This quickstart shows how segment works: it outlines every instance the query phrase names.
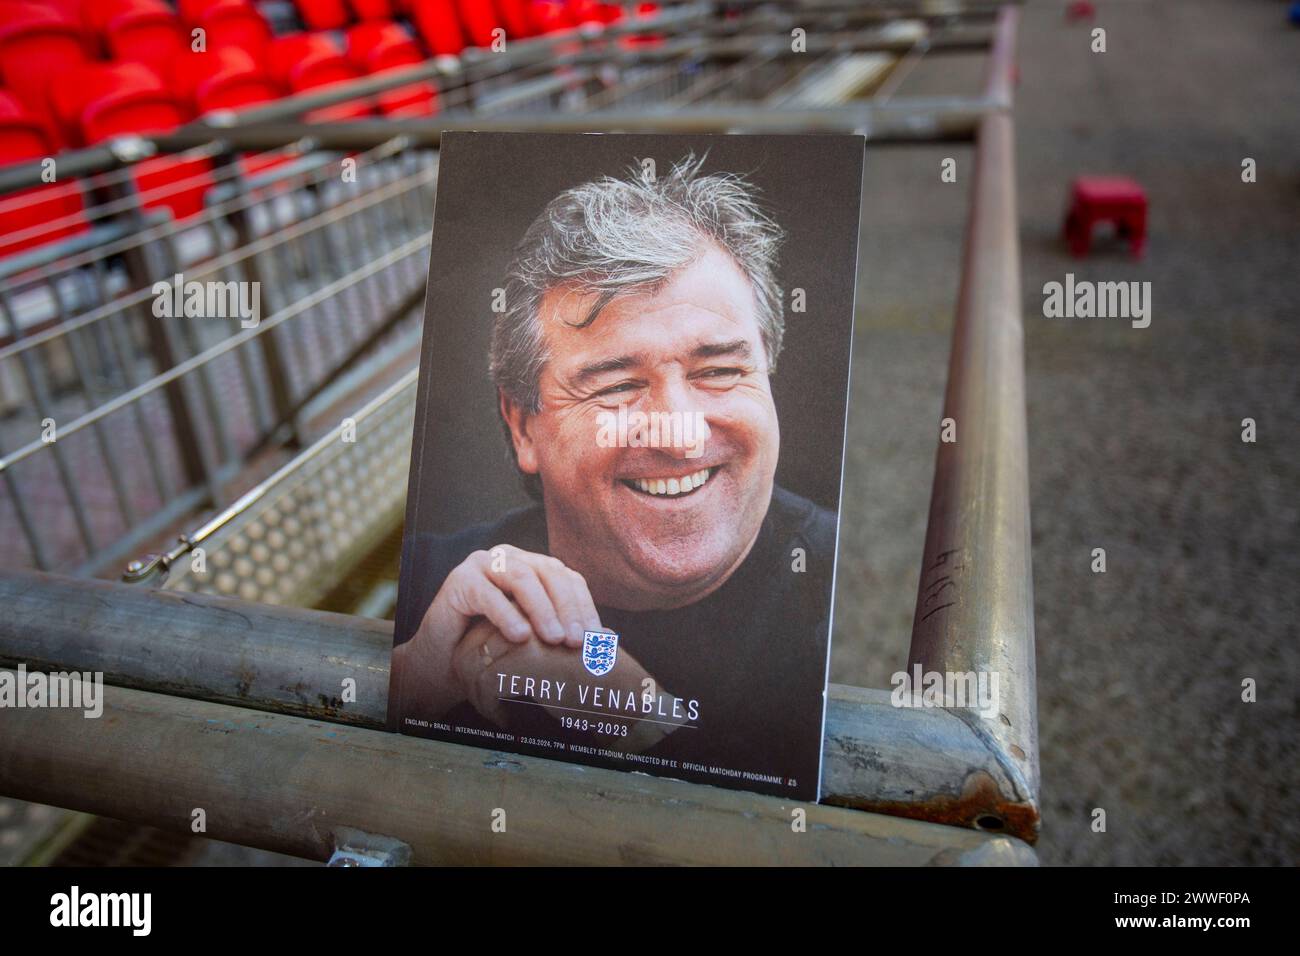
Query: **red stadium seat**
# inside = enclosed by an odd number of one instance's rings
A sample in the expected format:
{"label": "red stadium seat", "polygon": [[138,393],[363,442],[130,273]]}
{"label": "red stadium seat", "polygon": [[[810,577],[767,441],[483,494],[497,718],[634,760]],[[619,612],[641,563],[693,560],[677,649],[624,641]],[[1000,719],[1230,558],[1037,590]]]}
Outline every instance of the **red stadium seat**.
{"label": "red stadium seat", "polygon": [[118,14],[123,7],[131,5],[131,0],[81,0],[80,9],[81,21],[86,30],[98,35],[103,35],[111,19]]}
{"label": "red stadium seat", "polygon": [[283,35],[273,39],[264,64],[269,75],[282,85],[288,86],[290,75],[295,67],[305,57],[323,55],[329,53],[339,53],[338,49],[327,36],[303,32]]}
{"label": "red stadium seat", "polygon": [[36,2],[61,14],[66,18],[76,22],[80,22],[80,12],[83,0],[20,0],[27,3]]}
{"label": "red stadium seat", "polygon": [[569,10],[564,3],[557,0],[548,0],[548,2],[533,2],[532,7],[532,16],[537,32],[546,34],[568,29],[576,25]]}
{"label": "red stadium seat", "polygon": [[233,46],[205,53],[189,53],[177,61],[172,72],[174,94],[193,107],[194,111],[199,114],[218,109],[234,109],[275,100],[282,94],[282,90],[261,68],[248,52]]}
{"label": "red stadium seat", "polygon": [[149,67],[136,63],[84,63],[54,78],[49,91],[49,99],[54,119],[64,140],[78,146],[88,145],[90,141],[86,135],[84,121],[86,111],[93,102],[107,107],[120,102],[125,106],[138,102],[143,105],[161,101],[167,119],[176,119],[171,114],[178,112],[173,103],[169,113],[166,107],[168,96],[157,73]]}
{"label": "red stadium seat", "polygon": [[0,166],[52,155],[51,145],[46,127],[34,117],[13,93],[0,89]]}
{"label": "red stadium seat", "polygon": [[111,56],[117,60],[132,60],[149,64],[162,72],[167,71],[171,62],[188,48],[179,18],[160,0],[116,0],[117,8],[109,14],[102,32]]}
{"label": "red stadium seat", "polygon": [[[424,63],[424,56],[417,43],[403,28],[392,22],[367,22],[353,27],[347,34],[349,59],[361,70],[372,73]],[[437,91],[432,84],[425,82],[401,87],[376,96],[379,108],[383,115],[401,117],[429,116],[437,112]]]}
{"label": "red stadium seat", "polygon": [[[45,184],[0,196],[0,258],[84,231],[89,227],[82,214],[84,209],[79,186],[73,181]],[[0,166],[46,158],[54,153],[45,125],[32,115],[12,93],[0,89]],[[67,224],[55,224],[64,219],[71,219]]]}
{"label": "red stadium seat", "polygon": [[349,0],[349,5],[358,22],[381,21],[389,21],[399,12],[393,0]]}
{"label": "red stadium seat", "polygon": [[534,35],[536,31],[532,19],[529,0],[495,0],[495,5],[500,19],[507,32],[507,36],[511,39],[521,39]]}
{"label": "red stadium seat", "polygon": [[[82,135],[88,146],[121,134],[169,131],[189,118],[188,111],[163,84],[156,72],[139,63],[116,63],[98,66],[105,76],[111,75],[113,79],[109,88],[85,101],[80,118]],[[135,72],[128,74],[127,69],[134,67],[149,71],[148,81],[137,80],[142,74]]]}
{"label": "red stadium seat", "polygon": [[465,38],[452,0],[411,0],[412,20],[427,50],[434,55],[458,55],[465,47]]}
{"label": "red stadium seat", "polygon": [[80,25],[54,9],[23,3],[0,3],[0,76],[5,86],[19,98],[30,112],[39,116],[47,110],[46,91],[53,78],[87,61]]}
{"label": "red stadium seat", "polygon": [[490,47],[494,40],[493,31],[503,28],[491,3],[484,0],[454,0],[456,10],[460,24],[472,45],[483,48]]}
{"label": "red stadium seat", "polygon": [[236,47],[244,50],[259,61],[265,56],[272,39],[271,26],[259,11],[244,0],[211,0],[199,14],[195,25],[204,29],[206,36],[206,50],[211,51],[228,47]]}
{"label": "red stadium seat", "polygon": [[383,21],[374,21],[357,24],[346,33],[347,56],[360,69],[368,73],[394,66],[422,62],[423,55],[415,39],[396,23]]}
{"label": "red stadium seat", "polygon": [[178,0],[177,7],[180,18],[188,25],[198,25],[204,12],[209,8],[223,1],[221,0]]}
{"label": "red stadium seat", "polygon": [[[355,79],[361,76],[361,71],[322,33],[299,33],[276,38],[270,45],[267,59],[268,71],[272,78],[293,93],[297,93]],[[353,101],[309,112],[304,118],[307,122],[351,119],[371,115],[371,108],[362,101]]]}
{"label": "red stadium seat", "polygon": [[571,18],[575,24],[592,24],[601,25],[613,22],[621,18],[622,10],[617,5],[599,2],[595,0],[570,0],[568,6]]}
{"label": "red stadium seat", "polygon": [[[188,111],[176,100],[155,71],[141,63],[85,64],[55,78],[50,90],[50,100],[55,116],[69,137],[85,145],[93,145],[119,135],[170,131],[188,118]],[[169,208],[175,217],[184,218],[202,210],[204,193],[211,182],[210,163],[206,160],[179,160],[167,158],[145,161],[134,166],[134,178],[138,190],[143,193],[192,178],[196,181],[158,196],[145,198],[145,208]]]}
{"label": "red stadium seat", "polygon": [[296,0],[296,7],[305,26],[311,31],[340,29],[350,23],[351,15],[345,0]]}

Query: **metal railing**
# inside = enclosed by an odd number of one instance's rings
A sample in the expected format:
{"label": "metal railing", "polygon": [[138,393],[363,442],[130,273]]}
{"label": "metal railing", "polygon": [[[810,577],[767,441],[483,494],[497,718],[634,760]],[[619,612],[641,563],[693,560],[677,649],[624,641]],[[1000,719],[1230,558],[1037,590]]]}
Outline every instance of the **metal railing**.
{"label": "metal railing", "polygon": [[177,543],[173,549],[129,566],[126,579],[133,582],[152,581],[174,589],[233,596],[252,602],[312,607],[355,563],[402,522],[413,432],[417,370],[411,370],[291,461]]}
{"label": "metal railing", "polygon": [[[34,566],[92,573],[123,559],[202,504],[224,504],[226,484],[282,430],[295,439],[302,396],[319,394],[358,345],[378,334],[416,337],[436,165],[431,157],[410,154],[400,140],[390,140],[356,156],[356,178],[340,177],[338,158],[320,157],[244,183],[240,173],[228,178],[229,194],[192,220],[160,222],[131,235],[11,278],[0,291],[0,308],[14,340],[0,349],[0,378],[8,371],[24,388],[0,431],[6,452],[0,464],[8,495],[0,504],[0,526],[12,522],[21,528]],[[259,315],[176,315],[157,306],[183,300],[185,283],[240,283],[258,292]],[[39,325],[19,304],[45,290],[61,303],[64,284],[94,276],[101,295],[77,315],[65,307],[52,324]],[[107,475],[111,496],[80,480],[87,475]],[[186,256],[181,239],[208,239],[204,251]],[[53,519],[51,513],[73,515],[71,526]],[[393,310],[406,324],[394,328]]]}
{"label": "metal railing", "polygon": [[[831,2],[796,9],[761,6],[730,18],[710,18],[708,4],[677,8],[664,20],[623,29],[657,34],[658,46],[624,49],[599,32],[519,45],[500,59],[477,53],[271,104],[237,120],[224,116],[114,150],[88,151],[69,164],[89,175],[130,167],[123,159],[221,144],[215,155],[307,144],[316,151],[388,150],[389,178],[310,216],[234,245],[294,282],[315,230],[352,216],[357,226],[319,235],[362,235],[362,212],[394,198],[383,189],[427,190],[436,167],[428,161],[443,129],[831,130],[863,132],[869,144],[974,138],[977,162],[944,414],[958,421],[961,443],[939,445],[909,663],[928,671],[993,671],[1002,675],[1002,713],[987,723],[954,710],[895,709],[884,692],[833,687],[826,728],[823,802],[869,813],[808,806],[825,839],[780,849],[779,856],[806,862],[1030,862],[1039,819],[1027,470],[1010,86],[1016,13],[1004,9],[993,33],[972,31],[955,4],[902,4],[927,29],[889,30],[901,4],[856,7]],[[399,520],[413,382],[409,374],[353,415],[371,423],[349,444],[337,424],[306,451],[129,574],[143,581],[170,569],[169,587],[193,591],[180,608],[171,592],[19,573],[0,576],[0,598],[12,613],[0,623],[0,662],[105,671],[116,731],[24,716],[22,732],[0,738],[0,783],[14,795],[167,826],[204,800],[240,806],[267,761],[295,768],[258,810],[210,824],[210,835],[324,859],[332,853],[333,832],[309,821],[327,819],[398,838],[414,847],[416,862],[561,859],[612,862],[636,845],[643,860],[714,862],[769,858],[775,827],[789,831],[789,802],[410,739],[379,735],[385,711],[391,624],[241,602],[311,603],[322,582],[372,543],[377,530]],[[92,434],[108,417],[160,399],[164,388],[275,333],[303,333],[284,345],[297,361],[309,348],[307,316],[391,270],[423,287],[421,256],[429,237],[400,233],[384,253],[369,244],[325,285],[293,287],[284,304],[255,329],[232,331],[60,428],[60,437]],[[920,101],[896,96],[899,74],[929,52],[968,50],[991,40],[989,79],[981,96]],[[296,121],[310,111],[417,81],[434,82],[445,113],[431,121],[373,119],[321,126]],[[456,824],[456,814],[483,788],[507,789],[530,816],[522,844],[489,844]],[[349,481],[387,489],[370,518],[345,513],[332,524],[319,504]],[[128,768],[94,791],[71,789],[47,770],[95,758]],[[54,452],[31,440],[0,462],[5,481],[34,460],[59,469]],[[276,558],[312,541],[315,582],[276,572]],[[576,839],[566,812],[579,799],[604,822]],[[720,840],[703,842],[673,809],[686,798],[703,811],[698,821]],[[280,441],[302,410],[303,383],[295,380],[287,418],[265,422]],[[180,740],[197,772],[171,772],[160,749]],[[806,25],[813,43],[802,57],[787,53],[790,24]],[[31,170],[0,171],[0,187],[30,185]],[[214,719],[239,731],[221,741],[202,731]],[[200,483],[187,513],[219,498]],[[395,316],[415,307],[390,285]],[[356,366],[356,348],[336,358],[335,371]],[[346,702],[338,690],[350,678],[358,696]],[[889,55],[882,70],[855,56]],[[115,627],[125,619],[150,622],[149,627]],[[320,732],[322,719],[345,729]]]}

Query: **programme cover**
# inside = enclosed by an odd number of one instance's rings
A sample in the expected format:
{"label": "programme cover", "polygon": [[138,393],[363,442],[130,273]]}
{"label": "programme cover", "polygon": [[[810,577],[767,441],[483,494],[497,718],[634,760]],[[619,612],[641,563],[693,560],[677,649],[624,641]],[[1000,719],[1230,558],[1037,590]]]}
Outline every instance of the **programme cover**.
{"label": "programme cover", "polygon": [[447,133],[442,142],[395,634],[389,714],[391,728],[436,739],[809,800],[818,797],[856,274],[863,139],[846,135],[763,136]]}

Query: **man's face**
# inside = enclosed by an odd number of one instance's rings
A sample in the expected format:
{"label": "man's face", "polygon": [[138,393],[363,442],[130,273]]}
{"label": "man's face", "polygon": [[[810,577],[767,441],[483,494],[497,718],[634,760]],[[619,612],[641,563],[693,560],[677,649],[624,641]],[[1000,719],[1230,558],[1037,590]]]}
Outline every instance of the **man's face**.
{"label": "man's face", "polygon": [[554,289],[542,299],[541,320],[549,357],[540,379],[541,411],[530,415],[503,399],[521,469],[542,477],[551,553],[585,576],[596,602],[633,610],[676,607],[695,602],[720,586],[748,554],[768,509],[779,450],[779,432],[751,284],[727,253],[710,243],[696,261],[670,278],[657,293],[619,296],[587,328],[578,328],[596,297],[565,289]]}

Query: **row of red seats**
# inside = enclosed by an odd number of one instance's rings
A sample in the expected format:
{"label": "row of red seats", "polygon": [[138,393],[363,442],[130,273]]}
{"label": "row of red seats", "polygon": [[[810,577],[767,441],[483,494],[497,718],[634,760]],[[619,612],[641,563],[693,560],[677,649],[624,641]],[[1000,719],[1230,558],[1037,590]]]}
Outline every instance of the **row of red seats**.
{"label": "row of red seats", "polygon": [[[38,119],[51,112],[48,134],[54,148],[88,145],[104,139],[105,117],[83,115],[93,105],[98,113],[109,107],[99,97],[139,98],[142,74],[134,70],[83,72],[81,67],[94,62],[95,45],[102,44],[115,60],[149,65],[174,93],[183,114],[234,107],[392,67],[420,61],[421,48],[390,21],[367,19],[347,33],[346,49],[331,49],[325,40],[311,33],[273,41],[266,19],[246,0],[180,0],[179,16],[160,0],[80,0],[76,10],[57,7],[75,0],[48,0],[43,4],[18,0],[0,0],[0,78]],[[486,0],[459,0],[460,20],[451,0],[402,0],[412,13],[427,50],[436,55],[463,50],[462,19],[477,42],[490,45],[499,22]],[[204,53],[195,53],[186,40],[181,24],[205,29]],[[605,17],[617,7],[589,2],[578,6],[563,26],[582,17],[584,8]],[[359,6],[368,18],[391,10],[391,0],[367,0]],[[564,4],[539,3],[526,6],[543,16]],[[323,0],[300,0],[304,14],[323,9]],[[395,104],[406,111],[410,94],[381,104],[388,113]],[[382,67],[369,62],[374,46],[383,46]],[[247,67],[249,57],[255,66],[267,62],[266,77]],[[340,16],[316,17],[316,22],[337,23]],[[526,5],[502,6],[520,16]],[[340,12],[344,0],[329,0]],[[360,46],[361,55],[347,55]]]}
{"label": "row of red seats", "polygon": [[[162,81],[170,81],[174,66],[192,52],[186,27],[203,29],[206,50],[240,47],[256,57],[272,37],[268,23],[247,0],[209,0],[201,10],[196,7],[184,22],[163,0],[59,0],[0,0],[0,79],[37,119],[47,119],[47,132],[54,149],[90,145],[103,139],[105,125],[118,125],[101,113],[135,109],[149,114],[150,107],[124,101],[141,99],[142,84],[152,90],[157,85],[143,81],[137,70],[109,70],[101,58],[105,56],[117,64],[147,65]],[[193,103],[177,103],[181,115],[160,126],[136,127],[137,131],[170,128],[193,112]]]}
{"label": "row of red seats", "polygon": [[[92,145],[124,133],[165,132],[203,112],[247,106],[373,72],[421,63],[425,56],[412,37],[394,22],[365,22],[350,29],[342,49],[328,35],[303,33],[273,39],[261,18],[245,20],[261,27],[227,35],[214,47],[200,53],[180,44],[177,33],[170,37],[118,48],[125,58],[111,63],[88,60],[81,42],[6,46],[0,32],[0,59],[13,75],[20,75],[19,64],[42,76],[44,83],[16,84],[23,93],[0,90],[0,165],[52,156],[61,148]],[[179,219],[202,210],[204,193],[211,183],[209,162],[160,159],[141,164],[133,180],[140,191],[158,190],[164,193],[145,200],[146,208],[166,208]],[[0,234],[19,237],[0,248],[1,255],[66,236],[73,228],[51,230],[24,239],[23,231],[81,210],[80,195],[62,185],[55,190],[42,187],[0,205]],[[380,111],[393,116],[431,115],[436,103],[434,87],[426,82],[391,91],[376,98]],[[62,41],[70,37],[71,21],[37,7],[26,23],[55,25],[53,30],[27,33],[26,39]],[[315,112],[309,120],[336,120],[368,115],[372,109],[364,103],[349,103]],[[35,192],[59,194],[39,203],[32,199]],[[155,5],[154,0],[136,0],[145,9]],[[144,50],[155,55],[127,58]],[[266,163],[245,167],[254,172]],[[213,5],[196,15],[208,16]],[[155,54],[166,43],[166,55]]]}
{"label": "row of red seats", "polygon": [[[75,184],[52,183],[8,194],[0,200],[0,258],[46,243],[63,239],[87,230],[88,225],[82,216],[83,206],[80,190]],[[0,164],[39,160],[51,155],[46,127],[33,117],[10,91],[0,90]]]}
{"label": "row of red seats", "polygon": [[[622,14],[620,8],[587,0],[569,3],[499,0],[347,0],[297,0],[303,21],[314,27],[358,22],[344,33],[308,32],[273,38],[265,17],[247,0],[179,0],[176,10],[159,0],[0,0],[0,103],[0,165],[55,155],[60,149],[92,145],[125,133],[165,132],[201,113],[268,102],[282,96],[422,62],[428,54],[459,53],[467,41],[489,47],[500,27],[509,38],[567,28],[589,21],[610,22]],[[200,212],[211,179],[208,161],[162,158],[139,165],[135,177],[137,188],[168,193],[146,201],[147,208],[167,207],[178,219]],[[75,228],[52,230],[25,241],[21,231],[81,211],[80,195],[73,187],[38,187],[19,201],[0,201],[0,234],[11,237],[0,256],[66,235]],[[378,96],[376,107],[388,116],[428,116],[437,110],[433,85],[419,82]],[[373,108],[358,100],[313,112],[308,121],[349,119],[370,114]],[[409,16],[424,47],[399,24],[384,18],[397,13]],[[190,30],[204,30],[204,52],[193,51]],[[658,9],[654,4],[642,4],[642,16]],[[49,196],[39,203],[31,199],[36,193]]]}
{"label": "row of red seats", "polygon": [[508,38],[519,39],[589,23],[611,23],[622,17],[621,5],[597,0],[475,0],[445,0],[439,3],[421,3],[417,0],[296,0],[296,6],[303,23],[311,30],[341,29],[353,21],[390,20],[400,16],[444,21],[445,32],[464,32],[468,41],[477,46],[489,46],[493,39],[493,29],[502,28]]}

